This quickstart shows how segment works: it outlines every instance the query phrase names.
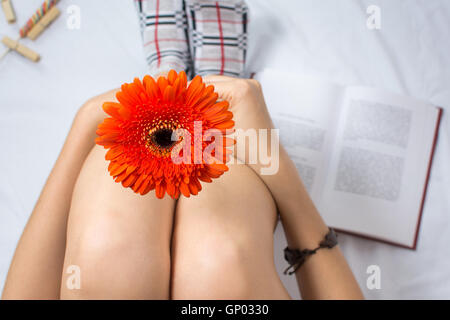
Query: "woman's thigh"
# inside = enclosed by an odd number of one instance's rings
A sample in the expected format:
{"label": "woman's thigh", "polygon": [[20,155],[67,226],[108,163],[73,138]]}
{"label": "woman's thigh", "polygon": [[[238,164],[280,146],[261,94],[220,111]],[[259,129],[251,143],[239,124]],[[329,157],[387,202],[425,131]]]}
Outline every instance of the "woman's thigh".
{"label": "woman's thigh", "polygon": [[196,196],[189,198],[182,198],[177,202],[172,243],[172,272],[171,295],[173,299],[282,299],[289,297],[279,278],[274,265],[273,254],[273,231],[277,220],[275,204],[270,193],[262,181],[248,166],[241,164],[230,165],[230,170],[217,180],[209,184],[203,184],[203,190]]}
{"label": "woman's thigh", "polygon": [[72,265],[79,266],[81,285],[80,289],[69,289],[66,285],[70,275],[63,272],[61,291],[61,298],[108,299],[122,298],[145,299],[165,299],[169,297],[170,268],[170,243],[175,202],[167,197],[162,200],[156,198],[153,193],[141,196],[113,181],[107,170],[107,163],[104,158],[106,151],[96,145],[87,158],[80,173],[73,194],[68,224],[67,241],[64,270]]}

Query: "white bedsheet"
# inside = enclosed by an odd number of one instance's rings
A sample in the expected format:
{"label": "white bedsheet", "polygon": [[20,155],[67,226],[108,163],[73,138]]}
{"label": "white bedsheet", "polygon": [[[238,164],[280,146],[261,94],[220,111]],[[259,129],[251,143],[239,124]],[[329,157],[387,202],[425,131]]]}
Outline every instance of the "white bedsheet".
{"label": "white bedsheet", "polygon": [[[64,13],[36,42],[23,41],[42,55],[42,59],[37,65],[11,52],[0,63],[0,290],[3,284],[15,246],[47,176],[59,152],[76,110],[88,98],[145,74],[146,66],[142,50],[135,11],[131,0],[63,0],[59,6]],[[450,111],[450,4],[448,0],[373,0],[369,1],[347,0],[276,0],[248,0],[251,8],[248,62],[248,70],[257,71],[269,67],[316,75],[343,84],[359,84],[385,88],[429,101]],[[450,124],[444,111],[422,222],[417,251],[413,251],[345,235],[340,235],[341,246],[367,298],[450,298],[450,171]],[[0,13],[0,33],[15,37],[20,27],[40,4],[41,0],[15,0],[14,4],[19,23],[8,25]],[[381,30],[373,31],[366,27],[366,7],[373,3],[381,8]],[[74,3],[81,8],[81,30],[69,30],[66,25],[67,15],[66,8]],[[368,265],[378,265],[381,269],[381,289],[369,290],[366,285]],[[282,270],[286,265],[282,258],[282,250],[285,244],[281,230],[277,230],[275,252],[277,269]],[[299,297],[294,278],[280,275],[292,296]]]}

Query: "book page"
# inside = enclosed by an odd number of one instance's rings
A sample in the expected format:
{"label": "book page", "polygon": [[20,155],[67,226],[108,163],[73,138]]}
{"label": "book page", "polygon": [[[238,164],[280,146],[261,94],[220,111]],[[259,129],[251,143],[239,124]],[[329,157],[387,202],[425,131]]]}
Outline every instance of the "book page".
{"label": "book page", "polygon": [[428,170],[438,116],[438,109],[433,106],[408,98],[369,88],[355,88],[347,89],[337,132],[337,140],[330,164],[330,172],[319,208],[327,223],[333,227],[413,247]]}
{"label": "book page", "polygon": [[267,69],[257,74],[255,78],[261,82],[267,106],[276,128],[280,129],[280,141],[296,164],[300,175],[306,188],[314,201],[320,198],[322,191],[335,133],[341,103],[344,95],[344,88],[318,79],[304,76],[300,77],[295,74],[276,70]]}

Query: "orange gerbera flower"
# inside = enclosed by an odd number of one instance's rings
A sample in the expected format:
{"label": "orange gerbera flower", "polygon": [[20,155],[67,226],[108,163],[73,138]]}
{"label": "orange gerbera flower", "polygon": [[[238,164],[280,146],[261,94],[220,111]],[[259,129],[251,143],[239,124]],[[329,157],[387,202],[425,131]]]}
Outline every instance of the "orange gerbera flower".
{"label": "orange gerbera flower", "polygon": [[[105,159],[110,161],[108,169],[115,181],[143,195],[154,189],[158,198],[163,198],[166,192],[174,199],[178,198],[181,192],[184,196],[196,195],[202,189],[200,181],[209,182],[221,176],[229,168],[225,165],[231,152],[226,147],[235,143],[233,139],[224,137],[219,149],[215,149],[211,154],[213,162],[202,159],[201,161],[175,164],[171,156],[173,148],[181,146],[182,137],[177,141],[171,141],[172,133],[178,129],[184,129],[194,136],[194,121],[201,121],[203,133],[209,129],[216,129],[225,134],[234,127],[233,115],[228,109],[228,101],[217,102],[218,96],[212,85],[206,86],[200,76],[196,76],[187,87],[187,77],[183,71],[178,74],[171,69],[167,77],[159,77],[157,82],[150,76],[145,76],[142,82],[136,78],[133,83],[122,85],[116,96],[119,102],[105,102],[102,107],[109,116],[98,126],[96,143],[108,149]],[[200,142],[202,151],[214,141]],[[191,139],[191,148],[194,149],[195,139]],[[194,159],[194,151],[190,155]]]}

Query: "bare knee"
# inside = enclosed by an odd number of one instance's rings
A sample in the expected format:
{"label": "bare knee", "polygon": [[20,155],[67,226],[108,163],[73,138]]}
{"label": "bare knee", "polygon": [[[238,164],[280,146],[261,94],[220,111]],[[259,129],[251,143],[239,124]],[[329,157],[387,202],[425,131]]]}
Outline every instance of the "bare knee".
{"label": "bare knee", "polygon": [[68,274],[64,274],[61,288],[62,298],[101,299],[168,299],[168,291],[170,271],[170,254],[168,249],[163,247],[146,243],[145,238],[139,239],[125,234],[104,232],[97,230],[93,232],[85,232],[79,239],[73,240],[78,242],[75,244],[71,244],[66,257],[65,270],[71,264],[79,267],[80,284],[79,289],[71,290],[63,286],[70,280]]}
{"label": "bare knee", "polygon": [[78,122],[91,124],[93,122],[99,124],[107,115],[102,108],[103,103],[109,101],[116,101],[115,94],[119,90],[115,89],[91,98],[85,102],[82,106],[78,111],[75,118]]}
{"label": "bare knee", "polygon": [[243,246],[233,239],[220,236],[208,236],[187,252],[176,252],[175,258],[172,287],[173,298],[178,299],[246,299],[250,295],[251,285],[249,282],[248,257]]}

